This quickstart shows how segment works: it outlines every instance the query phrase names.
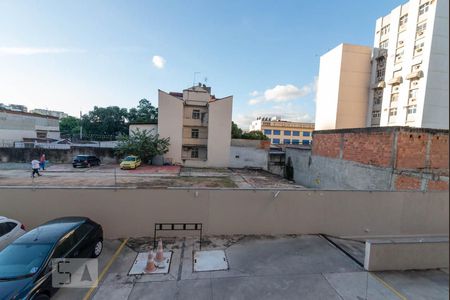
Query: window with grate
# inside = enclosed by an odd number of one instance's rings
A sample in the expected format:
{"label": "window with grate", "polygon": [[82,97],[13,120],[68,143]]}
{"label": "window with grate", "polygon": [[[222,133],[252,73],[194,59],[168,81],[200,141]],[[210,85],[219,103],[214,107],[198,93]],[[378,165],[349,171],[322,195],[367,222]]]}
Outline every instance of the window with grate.
{"label": "window with grate", "polygon": [[199,138],[199,129],[191,129],[191,138]]}
{"label": "window with grate", "polygon": [[419,6],[419,16],[420,16],[426,13],[427,11],[428,13],[429,7],[429,2],[427,2]]}
{"label": "window with grate", "polygon": [[198,148],[192,148],[191,151],[191,158],[197,158],[199,157],[199,153]]}
{"label": "window with grate", "polygon": [[192,113],[192,119],[199,119],[200,117],[200,110],[193,110]]}

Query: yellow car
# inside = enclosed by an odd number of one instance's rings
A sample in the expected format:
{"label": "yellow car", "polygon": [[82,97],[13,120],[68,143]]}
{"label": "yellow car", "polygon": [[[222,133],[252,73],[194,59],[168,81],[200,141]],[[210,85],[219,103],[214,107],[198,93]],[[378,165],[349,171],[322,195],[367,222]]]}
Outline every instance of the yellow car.
{"label": "yellow car", "polygon": [[120,164],[120,168],[123,169],[135,169],[141,165],[141,160],[139,157],[135,156],[127,156]]}

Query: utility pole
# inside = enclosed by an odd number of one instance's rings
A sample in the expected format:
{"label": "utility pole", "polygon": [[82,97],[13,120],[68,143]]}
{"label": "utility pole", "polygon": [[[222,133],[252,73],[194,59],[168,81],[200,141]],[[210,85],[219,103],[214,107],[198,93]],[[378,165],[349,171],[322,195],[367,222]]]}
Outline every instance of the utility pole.
{"label": "utility pole", "polygon": [[82,121],[81,123],[82,119],[82,113],[80,109],[80,140],[82,140]]}

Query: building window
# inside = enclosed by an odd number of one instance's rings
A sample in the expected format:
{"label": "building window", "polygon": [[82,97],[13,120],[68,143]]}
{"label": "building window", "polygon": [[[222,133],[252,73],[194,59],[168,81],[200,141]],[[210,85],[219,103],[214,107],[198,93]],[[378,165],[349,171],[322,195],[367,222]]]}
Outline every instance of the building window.
{"label": "building window", "polygon": [[408,100],[408,105],[416,103],[416,101],[417,89],[411,89],[410,91],[409,89]]}
{"label": "building window", "polygon": [[193,110],[192,113],[192,119],[199,119],[200,117],[200,110]]}
{"label": "building window", "polygon": [[388,48],[388,40],[384,40],[386,41],[382,41],[379,46],[379,48],[386,49]]}
{"label": "building window", "polygon": [[285,144],[290,144],[290,139],[284,139],[283,142]]}
{"label": "building window", "polygon": [[402,62],[403,60],[404,51],[403,47],[398,49],[397,49],[395,57],[395,59],[394,63],[397,64]]}
{"label": "building window", "polygon": [[293,145],[298,145],[299,144],[299,140],[295,139],[293,139],[292,142]]}
{"label": "building window", "polygon": [[385,35],[385,34],[389,33],[390,29],[390,25],[389,24],[381,28],[381,35]]}
{"label": "building window", "polygon": [[428,13],[429,6],[429,2],[427,2],[419,6],[419,16],[421,16],[421,15],[426,13],[427,11]]}
{"label": "building window", "polygon": [[411,71],[414,72],[420,71],[421,65],[421,63],[417,64],[416,64],[411,67]]}
{"label": "building window", "polygon": [[289,136],[291,136],[291,131],[287,130],[285,130],[284,133],[284,135]]}
{"label": "building window", "polygon": [[424,45],[424,43],[423,38],[422,40],[416,41],[414,48],[414,56],[416,56],[422,54]]}
{"label": "building window", "polygon": [[389,111],[389,116],[391,117],[395,117],[397,114],[397,108],[391,108]]}
{"label": "building window", "polygon": [[192,148],[191,151],[191,158],[197,158],[199,157],[199,153],[198,148]]}
{"label": "building window", "polygon": [[427,26],[426,22],[421,22],[423,23],[418,24],[416,30],[416,38],[419,37],[421,37],[424,33],[426,29],[426,24]]}
{"label": "building window", "polygon": [[304,131],[303,133],[303,137],[304,136],[308,137],[311,136],[311,133],[306,131]]}
{"label": "building window", "polygon": [[302,140],[302,144],[305,145],[309,145],[310,143],[310,141],[308,140]]}
{"label": "building window", "polygon": [[47,132],[45,131],[37,131],[36,134],[37,138],[39,138],[43,139],[47,138]]}
{"label": "building window", "polygon": [[275,144],[280,144],[280,139],[275,138],[275,139],[272,140],[272,143]]}
{"label": "building window", "polygon": [[411,105],[407,107],[407,114],[415,114],[416,112],[417,105]]}
{"label": "building window", "polygon": [[397,93],[393,93],[395,94],[391,94],[391,99],[390,101],[392,106],[393,103],[397,103],[399,94]]}
{"label": "building window", "polygon": [[280,130],[273,130],[273,135],[280,135]]}
{"label": "building window", "polygon": [[191,129],[191,138],[195,138],[198,139],[199,137],[199,129]]}
{"label": "building window", "polygon": [[272,130],[268,129],[264,129],[264,134],[267,135],[271,135],[272,134]]}
{"label": "building window", "polygon": [[401,18],[400,16],[399,25],[401,27],[407,23],[408,19],[408,14],[403,15]]}
{"label": "building window", "polygon": [[380,110],[375,110],[373,111],[372,112],[372,118],[378,118],[382,115],[381,114]]}
{"label": "building window", "polygon": [[300,136],[300,132],[298,131],[293,131],[293,136]]}

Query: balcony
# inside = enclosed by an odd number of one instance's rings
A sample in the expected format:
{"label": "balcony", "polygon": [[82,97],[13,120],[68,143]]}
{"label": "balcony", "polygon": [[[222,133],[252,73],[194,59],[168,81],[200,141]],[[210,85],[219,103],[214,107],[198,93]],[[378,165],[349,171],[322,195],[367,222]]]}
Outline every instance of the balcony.
{"label": "balcony", "polygon": [[183,142],[182,140],[183,145],[202,145],[206,146],[207,145],[208,139],[206,138],[183,138]]}
{"label": "balcony", "polygon": [[207,127],[208,125],[208,120],[206,119],[202,121],[201,119],[184,118],[183,121],[183,126],[203,127]]}

